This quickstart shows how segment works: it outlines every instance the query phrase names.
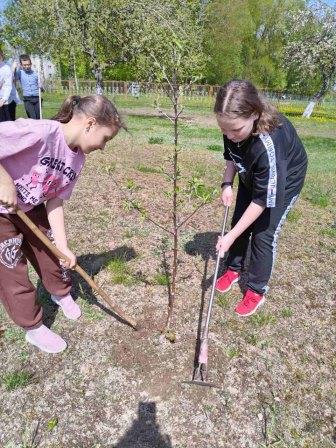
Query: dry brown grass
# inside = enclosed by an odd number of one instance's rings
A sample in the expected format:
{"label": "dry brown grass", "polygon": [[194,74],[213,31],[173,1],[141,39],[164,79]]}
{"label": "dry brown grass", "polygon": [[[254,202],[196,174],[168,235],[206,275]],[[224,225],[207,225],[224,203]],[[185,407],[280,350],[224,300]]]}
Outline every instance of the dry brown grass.
{"label": "dry brown grass", "polygon": [[[120,323],[99,306],[89,290],[75,278],[74,292],[84,312],[79,322],[68,322],[49,302],[43,289],[39,288],[49,322],[68,341],[69,347],[63,354],[54,356],[43,354],[24,343],[21,333],[2,314],[1,371],[5,373],[21,370],[32,372],[34,384],[8,392],[0,385],[0,443],[1,447],[28,446],[36,421],[40,422],[35,442],[41,447],[74,448],[104,447],[137,448],[259,448],[263,447],[292,448],[330,448],[335,446],[333,415],[335,407],[332,304],[335,298],[335,239],[319,232],[331,222],[330,209],[318,209],[301,199],[296,206],[299,212],[294,220],[286,223],[280,239],[278,258],[266,304],[254,318],[240,319],[233,314],[233,306],[241,295],[238,286],[215,305],[210,334],[210,379],[220,385],[219,389],[204,389],[180,385],[192,374],[196,334],[202,297],[202,281],[207,288],[205,298],[209,298],[209,286],[214,267],[213,246],[221,222],[222,208],[218,200],[200,211],[181,235],[180,274],[174,324],[178,336],[175,344],[162,340],[159,331],[165,319],[167,307],[167,288],[152,281],[162,265],[161,239],[162,232],[142,219],[135,211],[126,212],[120,195],[105,170],[113,162],[115,166],[114,176],[124,186],[130,178],[140,187],[134,194],[161,223],[169,222],[169,200],[164,193],[169,186],[158,173],[142,173],[135,168],[139,165],[160,166],[169,152],[169,147],[139,146],[129,135],[117,139],[106,152],[91,155],[73,196],[66,207],[67,227],[71,246],[80,257],[80,262],[111,295],[122,306],[143,325],[138,333]],[[189,174],[202,167],[206,184],[220,183],[222,163],[218,154],[195,150],[182,153],[184,173]],[[113,285],[107,260],[126,254],[128,269],[137,281],[129,285]]]}

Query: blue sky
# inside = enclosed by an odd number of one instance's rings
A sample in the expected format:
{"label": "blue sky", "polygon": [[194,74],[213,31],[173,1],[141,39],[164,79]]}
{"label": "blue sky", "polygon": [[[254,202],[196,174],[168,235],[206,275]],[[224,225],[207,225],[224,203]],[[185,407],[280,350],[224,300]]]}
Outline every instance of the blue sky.
{"label": "blue sky", "polygon": [[0,11],[1,13],[3,9],[4,9],[8,2],[8,0],[0,0]]}

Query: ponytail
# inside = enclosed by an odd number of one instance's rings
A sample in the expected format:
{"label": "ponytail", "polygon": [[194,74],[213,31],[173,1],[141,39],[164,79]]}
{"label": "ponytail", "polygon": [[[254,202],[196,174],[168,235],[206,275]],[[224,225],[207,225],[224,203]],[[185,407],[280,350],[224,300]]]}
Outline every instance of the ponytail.
{"label": "ponytail", "polygon": [[83,115],[95,118],[98,124],[106,126],[115,126],[119,129],[122,128],[127,130],[126,126],[122,121],[116,108],[112,103],[112,102],[102,95],[90,95],[82,97],[75,95],[71,95],[63,103],[59,111],[52,119],[64,123],[68,123],[75,115]]}
{"label": "ponytail", "polygon": [[281,126],[281,122],[279,113],[275,107],[270,103],[267,100],[263,95],[259,93],[259,99],[262,106],[262,110],[258,120],[256,121],[255,126],[255,130],[254,134],[263,134],[272,132],[276,128]]}
{"label": "ponytail", "polygon": [[74,109],[79,106],[81,100],[80,96],[74,95],[72,95],[67,98],[63,103],[59,111],[58,112],[52,119],[58,121],[62,123],[68,123],[72,118],[74,114]]}

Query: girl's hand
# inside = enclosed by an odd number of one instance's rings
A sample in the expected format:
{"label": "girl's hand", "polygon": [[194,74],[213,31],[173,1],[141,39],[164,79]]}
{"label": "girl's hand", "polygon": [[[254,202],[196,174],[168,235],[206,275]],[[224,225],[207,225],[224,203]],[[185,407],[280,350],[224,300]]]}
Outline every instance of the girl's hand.
{"label": "girl's hand", "polygon": [[77,263],[77,259],[75,254],[67,247],[58,247],[58,248],[69,260],[69,262],[64,259],[60,259],[60,265],[65,268],[70,269],[74,269]]}
{"label": "girl's hand", "polygon": [[216,249],[219,254],[221,258],[223,258],[225,254],[229,249],[235,240],[231,235],[229,231],[224,237],[219,236],[218,239],[217,246],[216,244]]}
{"label": "girl's hand", "polygon": [[7,208],[10,213],[15,213],[17,206],[17,195],[16,188],[14,182],[9,181],[11,182],[1,182],[0,185],[0,205],[1,205]]}
{"label": "girl's hand", "polygon": [[227,185],[223,187],[221,195],[222,203],[223,201],[224,206],[231,206],[233,199],[233,191],[231,186],[229,185]]}

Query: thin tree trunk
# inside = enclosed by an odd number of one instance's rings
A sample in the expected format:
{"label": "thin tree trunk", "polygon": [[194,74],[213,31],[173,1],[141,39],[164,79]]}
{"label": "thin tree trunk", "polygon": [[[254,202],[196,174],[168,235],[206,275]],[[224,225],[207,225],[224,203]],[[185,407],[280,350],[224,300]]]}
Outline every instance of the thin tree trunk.
{"label": "thin tree trunk", "polygon": [[83,41],[84,49],[85,53],[89,55],[91,60],[92,72],[94,75],[96,82],[96,94],[102,95],[103,91],[103,84],[102,67],[98,61],[97,56],[95,49],[91,47],[87,32],[87,21],[89,20],[87,16],[87,11],[81,1],[80,3],[76,0],[74,0],[74,4],[77,11],[77,14],[80,19],[80,27]]}
{"label": "thin tree trunk", "polygon": [[40,74],[41,78],[40,81],[43,86],[45,81],[44,72],[44,67],[43,56],[42,58],[39,54],[38,57],[40,68]]}
{"label": "thin tree trunk", "polygon": [[313,100],[309,102],[304,111],[301,117],[310,118],[311,115],[313,111],[317,101],[315,100]]}
{"label": "thin tree trunk", "polygon": [[98,95],[102,95],[103,93],[103,81],[102,68],[96,63],[94,68],[93,71],[96,81],[96,94]]}
{"label": "thin tree trunk", "polygon": [[319,92],[316,94],[314,96],[305,109],[305,110],[302,115],[302,117],[309,118],[312,114],[315,106],[317,102],[319,102],[326,93],[327,93],[329,84],[329,80],[326,78],[324,78],[322,86]]}
{"label": "thin tree trunk", "polygon": [[75,84],[76,92],[78,95],[79,91],[79,86],[78,79],[76,71],[76,58],[74,52],[72,53],[73,61],[73,69]]}
{"label": "thin tree trunk", "polygon": [[178,100],[179,96],[176,73],[174,73],[173,82],[173,90],[172,94],[174,113],[174,146],[173,169],[174,170],[173,177],[173,267],[172,271],[171,294],[171,299],[168,308],[168,314],[166,324],[166,329],[170,328],[173,311],[176,293],[177,268],[178,260],[178,231],[179,233],[177,211],[178,183],[178,121],[179,117],[178,106]]}

